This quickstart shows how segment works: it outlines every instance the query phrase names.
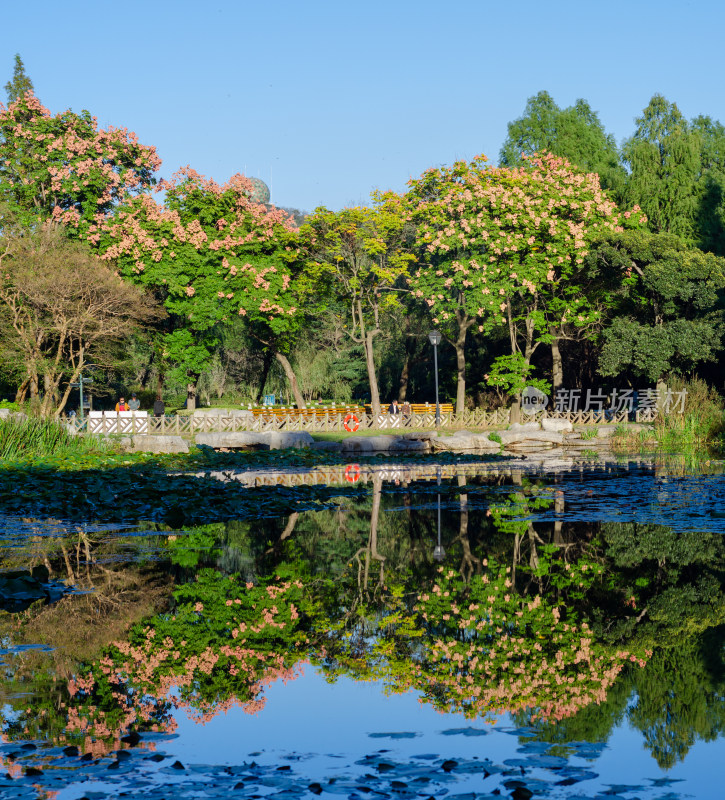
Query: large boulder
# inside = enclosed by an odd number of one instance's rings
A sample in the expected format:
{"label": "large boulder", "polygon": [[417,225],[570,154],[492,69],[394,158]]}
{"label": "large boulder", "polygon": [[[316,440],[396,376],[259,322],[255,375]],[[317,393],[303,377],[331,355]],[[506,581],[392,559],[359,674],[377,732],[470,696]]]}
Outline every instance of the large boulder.
{"label": "large boulder", "polygon": [[270,432],[265,432],[261,433],[267,440],[270,449],[280,449],[293,448],[297,449],[304,448],[309,448],[314,442],[313,437],[307,432],[291,432],[274,431]]}
{"label": "large boulder", "polygon": [[189,443],[180,436],[168,435],[132,435],[134,436],[123,437],[120,441],[121,446],[125,449],[131,452],[144,452],[161,454],[176,453],[189,453]]}
{"label": "large boulder", "polygon": [[214,432],[200,433],[195,436],[196,445],[203,445],[217,449],[231,450],[240,449],[277,449],[310,447],[314,441],[308,432],[283,432],[279,431],[259,432],[241,431],[237,432]]}
{"label": "large boulder", "polygon": [[403,437],[396,437],[396,438],[391,447],[391,452],[401,453],[410,452],[417,452],[426,453],[431,451],[430,443],[428,440]]}
{"label": "large boulder", "polygon": [[563,434],[551,431],[535,430],[518,431],[516,430],[509,430],[498,433],[505,448],[535,448],[539,449],[544,445],[561,445],[564,440]]}
{"label": "large boulder", "polygon": [[548,418],[546,417],[541,420],[541,426],[542,430],[562,433],[563,432],[569,432],[573,431],[573,425],[569,420],[558,418]]}
{"label": "large boulder", "polygon": [[517,432],[536,431],[541,430],[541,426],[538,422],[534,421],[530,421],[522,423],[515,422],[510,425],[508,429],[510,431]]}
{"label": "large boulder", "polygon": [[6,408],[2,408],[4,409],[0,409],[0,421],[5,420],[7,421],[12,420],[18,422],[29,419],[24,412],[16,411]]}
{"label": "large boulder", "polygon": [[500,449],[500,444],[489,439],[489,435],[481,433],[478,434],[463,430],[460,430],[449,436],[433,436],[430,441],[431,446],[434,451],[471,451],[491,453],[498,453]]}
{"label": "large boulder", "polygon": [[395,442],[400,441],[400,437],[393,435],[380,435],[376,436],[355,436],[346,438],[342,442],[342,452],[347,453],[366,454],[378,452],[387,452],[391,450]]}

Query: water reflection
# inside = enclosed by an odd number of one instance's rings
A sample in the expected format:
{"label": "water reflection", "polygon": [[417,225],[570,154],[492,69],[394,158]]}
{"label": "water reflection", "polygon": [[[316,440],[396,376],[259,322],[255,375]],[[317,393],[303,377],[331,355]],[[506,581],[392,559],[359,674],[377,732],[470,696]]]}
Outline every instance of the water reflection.
{"label": "water reflection", "polygon": [[[126,537],[123,530],[82,529],[44,521],[22,547],[17,536],[4,552],[4,568],[44,566],[50,575],[83,592],[16,614],[3,614],[0,625],[5,647],[4,741],[45,743],[45,756],[76,757],[56,748],[73,748],[94,758],[143,745],[150,749],[176,731],[180,712],[204,724],[236,707],[249,714],[264,713],[265,690],[272,682],[296,680],[304,663],[320,669],[328,680],[381,681],[392,694],[413,690],[431,707],[482,723],[508,713],[558,758],[569,758],[580,742],[607,742],[624,721],[640,732],[645,746],[660,767],[669,769],[685,758],[695,742],[719,738],[725,722],[725,550],[722,533],[696,528],[705,516],[688,517],[692,505],[706,508],[722,490],[721,475],[693,477],[685,470],[638,464],[628,468],[613,464],[600,471],[579,469],[551,476],[517,470],[448,466],[433,473],[362,471],[363,497],[341,497],[333,509],[258,520],[229,520],[177,531],[155,523]],[[641,515],[676,519],[674,526],[640,522]],[[22,646],[50,644],[54,652],[22,651]]]}

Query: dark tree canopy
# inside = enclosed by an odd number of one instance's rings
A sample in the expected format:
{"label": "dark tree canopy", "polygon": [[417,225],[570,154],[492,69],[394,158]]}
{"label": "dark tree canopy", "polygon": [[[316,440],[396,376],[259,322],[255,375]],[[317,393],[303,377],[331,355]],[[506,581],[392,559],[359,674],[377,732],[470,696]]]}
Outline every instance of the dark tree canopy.
{"label": "dark tree canopy", "polygon": [[607,376],[627,374],[634,378],[656,380],[671,372],[688,372],[702,362],[712,360],[720,349],[723,331],[720,293],[725,286],[725,260],[687,246],[680,238],[666,234],[652,234],[639,231],[616,234],[591,254],[602,268],[620,272],[623,280],[620,298],[610,325],[604,333],[604,343],[600,359],[600,374]]}

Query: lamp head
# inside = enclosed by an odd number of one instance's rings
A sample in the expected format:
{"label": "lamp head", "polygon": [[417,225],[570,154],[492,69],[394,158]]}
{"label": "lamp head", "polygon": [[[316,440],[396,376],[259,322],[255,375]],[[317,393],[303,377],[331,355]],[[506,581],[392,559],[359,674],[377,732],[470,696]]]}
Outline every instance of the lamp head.
{"label": "lamp head", "polygon": [[437,330],[432,330],[428,335],[429,340],[432,345],[436,346],[440,344],[442,340],[442,334]]}

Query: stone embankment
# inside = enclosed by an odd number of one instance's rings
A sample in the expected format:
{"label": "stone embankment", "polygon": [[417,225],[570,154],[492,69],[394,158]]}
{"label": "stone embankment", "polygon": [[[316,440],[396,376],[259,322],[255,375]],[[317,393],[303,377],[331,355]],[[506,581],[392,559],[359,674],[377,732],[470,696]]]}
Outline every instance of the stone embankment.
{"label": "stone embankment", "polygon": [[[214,432],[197,434],[194,441],[198,445],[224,451],[296,448],[308,448],[333,451],[349,456],[363,456],[381,452],[394,454],[451,452],[528,454],[557,449],[572,451],[594,450],[598,452],[609,449],[611,437],[617,425],[605,425],[574,428],[568,420],[544,418],[541,422],[514,423],[505,430],[476,433],[462,430],[446,435],[435,432],[408,431],[372,436],[349,436],[341,442],[315,441],[309,433],[276,431],[270,432]],[[188,444],[179,436],[134,436],[125,438],[123,445],[130,450],[153,452],[188,452]],[[652,429],[647,425],[627,426],[633,430]]]}

